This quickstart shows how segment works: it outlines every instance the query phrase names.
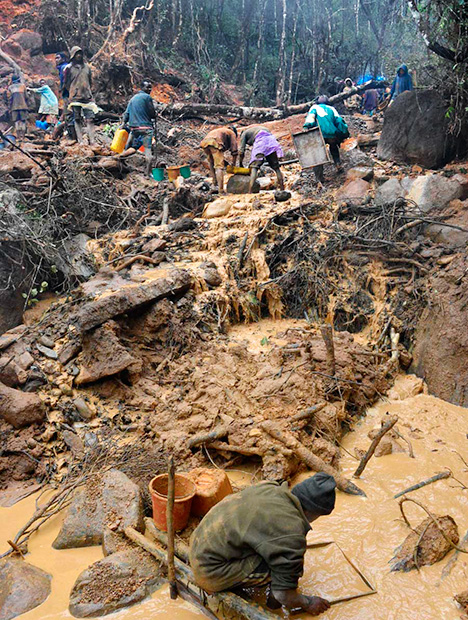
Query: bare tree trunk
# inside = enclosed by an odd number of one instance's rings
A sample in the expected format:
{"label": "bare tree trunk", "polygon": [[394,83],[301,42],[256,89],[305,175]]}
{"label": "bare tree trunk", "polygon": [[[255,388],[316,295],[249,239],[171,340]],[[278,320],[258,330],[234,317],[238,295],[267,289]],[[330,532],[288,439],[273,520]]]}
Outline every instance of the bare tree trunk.
{"label": "bare tree trunk", "polygon": [[280,41],[278,57],[279,57],[279,64],[277,76],[276,101],[276,105],[279,106],[284,103],[285,83],[286,68],[285,53],[286,31],[287,5],[287,0],[282,0],[282,29]]}
{"label": "bare tree trunk", "polygon": [[296,0],[293,8],[294,14],[293,28],[292,41],[292,47],[290,65],[289,84],[287,100],[287,104],[290,106],[291,102],[293,83],[294,69],[296,46],[297,26],[298,15],[299,9],[298,4],[298,0]]}
{"label": "bare tree trunk", "polygon": [[262,55],[263,47],[264,36],[265,26],[265,19],[267,0],[263,0],[263,1],[260,7],[260,18],[258,35],[257,44],[257,54],[252,78],[252,82],[255,88],[257,80],[260,61]]}
{"label": "bare tree trunk", "polygon": [[0,58],[2,59],[8,64],[12,67],[16,74],[17,75],[19,76],[21,81],[23,82],[23,77],[21,69],[17,63],[6,53],[0,48]]}

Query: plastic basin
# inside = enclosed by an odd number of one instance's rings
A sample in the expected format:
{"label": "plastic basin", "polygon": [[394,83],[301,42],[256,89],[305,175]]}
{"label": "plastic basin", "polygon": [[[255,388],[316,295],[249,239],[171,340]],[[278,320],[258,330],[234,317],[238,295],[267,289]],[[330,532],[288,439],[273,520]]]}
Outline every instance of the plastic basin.
{"label": "plastic basin", "polygon": [[171,166],[166,168],[169,181],[175,181],[178,177],[180,175],[180,171],[181,167],[179,166]]}
{"label": "plastic basin", "polygon": [[186,179],[190,178],[191,174],[191,171],[189,166],[187,164],[186,166],[182,166],[180,169],[180,175],[185,179]]}
{"label": "plastic basin", "polygon": [[152,171],[152,175],[154,180],[159,181],[163,181],[164,179],[164,168],[153,168]]}
{"label": "plastic basin", "polygon": [[[174,527],[174,531],[179,531],[185,528],[189,520],[193,498],[196,492],[196,487],[193,481],[181,474],[175,474],[175,493],[173,517]],[[168,482],[168,474],[161,474],[152,479],[149,485],[149,491],[152,499],[153,515],[153,519],[156,527],[162,531],[167,531],[166,515]]]}

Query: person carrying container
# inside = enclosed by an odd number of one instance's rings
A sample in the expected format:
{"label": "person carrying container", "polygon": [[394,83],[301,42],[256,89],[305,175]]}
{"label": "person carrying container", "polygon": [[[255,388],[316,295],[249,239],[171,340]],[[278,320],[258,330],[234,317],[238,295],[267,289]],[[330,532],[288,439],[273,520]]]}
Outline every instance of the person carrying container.
{"label": "person carrying container", "polygon": [[239,165],[242,166],[246,148],[247,145],[252,147],[250,162],[251,173],[249,187],[249,192],[251,194],[261,166],[266,160],[268,164],[276,173],[279,190],[284,191],[284,178],[281,172],[279,158],[283,157],[283,151],[278,141],[268,129],[261,125],[251,125],[241,133],[240,152],[240,158]]}
{"label": "person carrying container", "polygon": [[220,193],[224,193],[224,167],[225,169],[224,154],[226,151],[230,151],[233,159],[232,166],[236,165],[238,153],[237,138],[237,129],[233,126],[220,127],[210,131],[201,142],[200,145],[207,157],[213,185],[218,188]]}
{"label": "person carrying container", "polygon": [[[349,136],[349,131],[346,123],[334,107],[327,104],[329,100],[327,96],[323,95],[318,98],[317,103],[311,107],[306,117],[304,125],[304,129],[311,129],[319,126],[324,140],[330,147],[330,153],[338,172],[342,172],[339,149],[340,144]],[[323,165],[314,166],[314,172],[317,180],[320,184],[324,182],[324,172]]]}
{"label": "person carrying container", "polygon": [[156,111],[153,99],[150,94],[152,90],[152,85],[150,81],[146,79],[142,82],[140,91],[131,98],[123,115],[123,127],[128,127],[130,134],[125,148],[130,148],[139,142],[143,145],[146,164],[146,173],[151,177],[152,167],[152,142],[155,129]]}
{"label": "person carrying container", "polygon": [[14,124],[17,141],[20,142],[24,139],[26,133],[29,110],[27,99],[27,92],[26,87],[19,76],[14,75],[8,88],[7,92],[8,104],[11,122]]}
{"label": "person carrying container", "polygon": [[209,593],[227,590],[271,584],[271,590],[267,604],[272,608],[278,608],[282,605],[290,609],[302,608],[308,614],[319,615],[330,607],[329,602],[317,596],[305,596],[297,591],[299,578],[303,575],[307,533],[311,530],[310,524],[320,516],[329,515],[334,509],[336,484],[333,477],[324,473],[319,473],[298,484],[290,491],[287,483],[265,482],[249,487],[240,492],[226,497],[209,511],[192,534],[190,548],[190,562],[197,584]]}
{"label": "person carrying container", "polygon": [[92,75],[90,65],[85,63],[82,48],[75,46],[71,49],[70,58],[70,66],[65,69],[65,76],[63,88],[67,90],[69,94],[69,104],[68,109],[74,113],[74,121],[77,138],[79,142],[83,142],[83,123],[86,122],[86,131],[88,136],[89,144],[92,145],[95,140],[95,135],[94,118],[99,109],[94,101],[92,91]]}

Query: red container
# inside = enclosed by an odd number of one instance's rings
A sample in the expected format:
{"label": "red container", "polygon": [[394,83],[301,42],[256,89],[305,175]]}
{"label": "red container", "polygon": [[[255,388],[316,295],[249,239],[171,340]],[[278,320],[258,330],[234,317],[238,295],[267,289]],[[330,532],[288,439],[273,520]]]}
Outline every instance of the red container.
{"label": "red container", "polygon": [[[192,501],[196,491],[196,487],[193,481],[181,474],[175,474],[175,493],[173,519],[175,531],[183,530],[186,526],[190,516]],[[165,532],[167,532],[166,513],[168,486],[168,474],[161,474],[152,479],[149,485],[149,489],[152,500],[153,512],[153,519],[157,528]]]}

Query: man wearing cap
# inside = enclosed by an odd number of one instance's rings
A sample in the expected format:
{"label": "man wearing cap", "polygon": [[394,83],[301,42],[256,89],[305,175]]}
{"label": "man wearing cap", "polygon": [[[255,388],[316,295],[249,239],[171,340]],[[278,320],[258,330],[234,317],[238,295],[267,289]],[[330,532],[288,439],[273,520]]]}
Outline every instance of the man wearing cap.
{"label": "man wearing cap", "polygon": [[83,141],[83,122],[86,121],[86,128],[90,145],[94,143],[94,121],[95,115],[99,109],[93,99],[92,90],[92,78],[90,66],[84,62],[83,52],[80,47],[75,46],[71,49],[70,58],[70,65],[66,68],[63,88],[69,93],[69,110],[74,112],[75,129],[79,143]]}
{"label": "man wearing cap", "polygon": [[286,483],[265,482],[249,487],[238,493],[228,496],[210,510],[193,533],[191,538],[190,561],[197,583],[205,590],[211,593],[241,587],[263,586],[271,582],[270,607],[285,605],[289,609],[301,608],[309,614],[318,615],[330,607],[328,601],[319,597],[302,595],[297,590],[299,580],[303,573],[306,538],[312,522],[321,516],[330,514],[334,508],[336,483],[333,477],[323,473],[319,473],[296,485],[290,492]]}

